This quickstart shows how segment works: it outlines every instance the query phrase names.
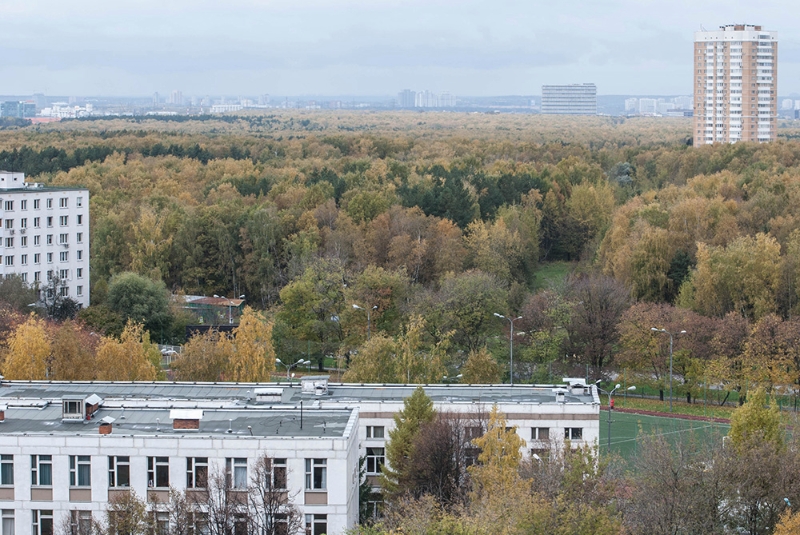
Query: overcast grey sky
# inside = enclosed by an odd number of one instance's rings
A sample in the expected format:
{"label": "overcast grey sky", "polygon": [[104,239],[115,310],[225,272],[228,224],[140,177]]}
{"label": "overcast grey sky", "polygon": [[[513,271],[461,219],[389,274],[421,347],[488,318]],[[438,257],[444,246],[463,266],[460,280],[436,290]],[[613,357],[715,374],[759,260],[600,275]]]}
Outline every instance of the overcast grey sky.
{"label": "overcast grey sky", "polygon": [[731,23],[760,24],[779,33],[779,93],[800,92],[800,8],[795,0],[547,0],[225,0],[1,0],[0,5],[0,94],[101,95],[146,95],[180,89],[186,95],[255,95],[259,94],[392,95],[404,88],[450,92],[460,95],[540,94],[542,84],[595,82],[600,94],[687,94],[691,91],[693,31]]}

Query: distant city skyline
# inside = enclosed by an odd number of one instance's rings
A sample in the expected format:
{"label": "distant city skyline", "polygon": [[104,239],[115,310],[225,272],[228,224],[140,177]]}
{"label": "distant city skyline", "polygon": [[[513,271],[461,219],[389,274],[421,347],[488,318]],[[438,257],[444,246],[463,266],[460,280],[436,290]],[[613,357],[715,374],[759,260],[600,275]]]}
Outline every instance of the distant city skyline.
{"label": "distant city skyline", "polygon": [[712,0],[701,2],[677,0],[668,4],[630,0],[566,0],[556,3],[462,0],[310,0],[292,3],[233,0],[222,5],[208,0],[160,2],[140,0],[136,4],[82,0],[67,3],[50,0],[11,0],[0,4],[0,15],[5,23],[0,39],[2,94],[97,95],[121,96],[160,93],[165,100],[178,90],[185,97],[192,95],[250,94],[393,95],[406,88],[457,95],[537,95],[542,85],[593,82],[599,94],[690,95],[692,87],[692,47],[694,31],[735,23],[759,24],[779,33],[780,95],[800,91],[800,30],[789,15],[796,10],[794,2],[783,0],[752,2]]}

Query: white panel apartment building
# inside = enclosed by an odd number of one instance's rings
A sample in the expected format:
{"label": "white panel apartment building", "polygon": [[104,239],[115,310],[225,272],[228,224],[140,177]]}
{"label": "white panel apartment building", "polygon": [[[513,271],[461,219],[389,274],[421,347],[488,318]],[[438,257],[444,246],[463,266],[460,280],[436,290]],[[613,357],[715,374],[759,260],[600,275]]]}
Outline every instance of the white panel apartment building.
{"label": "white panel apartment building", "polygon": [[777,32],[763,30],[761,26],[747,25],[722,25],[718,31],[701,31],[695,33],[694,54],[694,145],[748,141],[768,142],[777,139]]}
{"label": "white panel apartment building", "polygon": [[65,284],[58,290],[61,296],[71,298],[86,308],[89,304],[90,284],[89,261],[89,193],[88,189],[45,187],[41,184],[26,182],[23,173],[0,171],[0,218],[2,222],[0,233],[0,275],[19,274],[29,284],[43,289],[55,275]]}
{"label": "white panel apartment building", "polygon": [[[287,471],[286,487],[309,535],[340,535],[358,522],[358,458],[365,455],[368,481],[376,485],[395,413],[403,408],[403,399],[411,395],[417,385],[378,385],[328,384],[325,377],[308,377],[301,384],[46,382],[0,381],[0,499],[3,525],[14,526],[14,534],[52,535],[51,526],[59,527],[65,518],[103,520],[109,497],[132,489],[158,512],[157,502],[166,500],[170,486],[193,493],[193,474],[199,464],[207,469],[242,470],[241,478],[248,478],[258,457],[264,452]],[[569,438],[574,446],[599,442],[599,400],[595,386],[571,385],[423,385],[437,411],[463,414],[469,418],[468,436],[481,436],[492,404],[496,404],[525,443],[524,455],[560,446]],[[100,434],[103,423],[110,422],[110,434]]]}
{"label": "white panel apartment building", "polygon": [[583,84],[557,85],[542,85],[542,93],[541,114],[580,115],[597,115],[597,90],[595,84],[591,83]]}

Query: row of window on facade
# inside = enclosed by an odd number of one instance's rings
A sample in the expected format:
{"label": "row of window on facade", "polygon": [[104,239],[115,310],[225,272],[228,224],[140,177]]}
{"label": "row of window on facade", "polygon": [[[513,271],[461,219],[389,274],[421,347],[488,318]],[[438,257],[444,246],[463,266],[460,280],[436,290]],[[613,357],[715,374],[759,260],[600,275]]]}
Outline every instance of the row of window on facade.
{"label": "row of window on facade", "polygon": [[[5,219],[4,226],[5,230],[15,230],[15,219]],[[69,226],[69,215],[63,215],[59,217],[59,226],[64,227]],[[42,228],[41,223],[41,217],[32,217],[33,229]],[[22,230],[28,229],[28,218],[21,218],[19,221],[19,229]],[[46,216],[45,220],[47,228],[53,228],[54,218],[53,216]],[[76,225],[83,225],[83,215],[79,213],[76,217]]]}
{"label": "row of window on facade", "polygon": [[[4,208],[6,212],[13,212],[15,207],[15,200],[7,200],[4,204]],[[69,197],[61,197],[59,200],[59,208],[69,208]],[[28,210],[28,199],[23,199],[19,201],[19,207],[21,211]],[[41,199],[32,199],[32,205],[34,210],[38,210],[41,209]],[[53,198],[45,199],[46,203],[46,208],[51,209],[53,208]],[[83,207],[83,197],[76,197],[76,207]]]}
{"label": "row of window on facade", "polygon": [[[29,243],[28,236],[21,235],[19,241],[20,242],[16,242],[13,236],[8,236],[0,245],[3,245],[7,248],[13,248],[16,243],[19,243],[20,247],[28,247]],[[60,233],[58,243],[60,245],[69,245],[69,233]],[[33,235],[33,246],[36,247],[41,245],[41,235]],[[54,234],[48,234],[45,241],[46,245],[50,246],[54,244]],[[76,235],[76,240],[78,244],[83,244],[83,233],[79,231]]]}
{"label": "row of window on facade", "polygon": [[[15,266],[15,255],[5,255],[3,258],[3,264],[6,266]],[[59,254],[59,262],[63,263],[65,262],[69,262],[69,251],[61,251]],[[19,258],[21,267],[28,265],[29,255],[27,254],[22,254]],[[37,265],[41,264],[41,253],[33,253],[33,264]],[[54,254],[51,251],[46,254],[46,263],[53,263]],[[83,260],[83,251],[78,249],[76,256],[77,260]]]}
{"label": "row of window on facade", "polygon": [[[55,535],[54,510],[30,510],[31,526],[31,534],[36,535]],[[84,533],[91,533],[94,520],[91,510],[70,510],[69,515],[69,525],[70,533],[76,535]],[[207,535],[210,531],[208,527],[208,513],[201,511],[188,511],[187,535]],[[324,535],[327,531],[327,514],[305,514],[305,529],[306,535]],[[168,535],[170,531],[170,512],[157,511],[151,511],[154,530],[154,535]],[[11,509],[3,509],[0,521],[1,535],[16,535],[16,512]],[[232,535],[248,535],[248,526],[246,514],[241,513],[234,516]],[[286,515],[278,513],[275,518],[276,533],[289,535]],[[114,518],[112,513],[109,518],[111,525],[110,533],[119,533],[114,527]]]}
{"label": "row of window on facade", "polygon": [[[108,456],[108,488],[127,488],[131,486],[131,456]],[[69,481],[70,487],[91,487],[91,455],[70,455],[68,459]],[[169,489],[170,485],[169,457],[153,456],[147,458],[147,483],[149,488]],[[186,462],[186,488],[193,489],[207,488],[209,475],[209,457],[187,457]],[[37,487],[51,487],[53,479],[53,455],[30,455],[31,485]],[[228,488],[239,489],[246,489],[248,485],[248,458],[225,458],[225,483]],[[316,459],[305,459],[305,489],[310,490],[327,490],[327,459]],[[287,459],[283,458],[271,459],[271,485],[277,489],[287,489]],[[2,454],[0,458],[0,486],[14,486],[14,455]],[[380,448],[380,465],[383,461],[383,449]]]}

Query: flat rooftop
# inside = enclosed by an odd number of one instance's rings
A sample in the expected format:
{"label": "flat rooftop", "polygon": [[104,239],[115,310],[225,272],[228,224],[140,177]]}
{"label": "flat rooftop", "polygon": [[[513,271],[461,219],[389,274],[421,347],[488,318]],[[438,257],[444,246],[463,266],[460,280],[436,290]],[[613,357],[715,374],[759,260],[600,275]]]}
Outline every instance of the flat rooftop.
{"label": "flat rooftop", "polygon": [[[349,402],[398,402],[410,396],[419,385],[378,384],[351,384],[327,383],[327,393],[320,395],[303,391],[299,382],[257,383],[122,382],[77,382],[5,381],[0,382],[0,401],[13,405],[10,400],[59,400],[66,396],[95,394],[104,399],[106,407],[115,402],[119,404],[156,408],[172,401],[175,408],[210,407],[228,408],[243,407],[256,403],[256,392],[265,389],[280,392],[280,400],[275,396],[269,401],[261,401],[258,406],[271,405],[297,406],[300,401]],[[566,384],[540,385],[485,385],[436,384],[422,386],[434,402],[459,403],[509,403],[556,404],[556,390],[566,391],[564,402],[584,404],[600,403],[595,389],[565,389]]]}
{"label": "flat rooftop", "polygon": [[104,418],[114,418],[112,436],[178,436],[249,437],[272,438],[279,437],[340,438],[344,436],[353,411],[349,409],[322,410],[316,409],[306,409],[302,411],[302,427],[301,429],[301,410],[284,408],[276,409],[263,408],[221,409],[204,410],[198,430],[174,429],[169,408],[107,408],[102,405],[90,420],[62,421],[62,403],[51,403],[44,407],[18,407],[10,403],[5,413],[5,420],[0,426],[0,435],[44,434],[57,436],[98,435],[98,429]]}

